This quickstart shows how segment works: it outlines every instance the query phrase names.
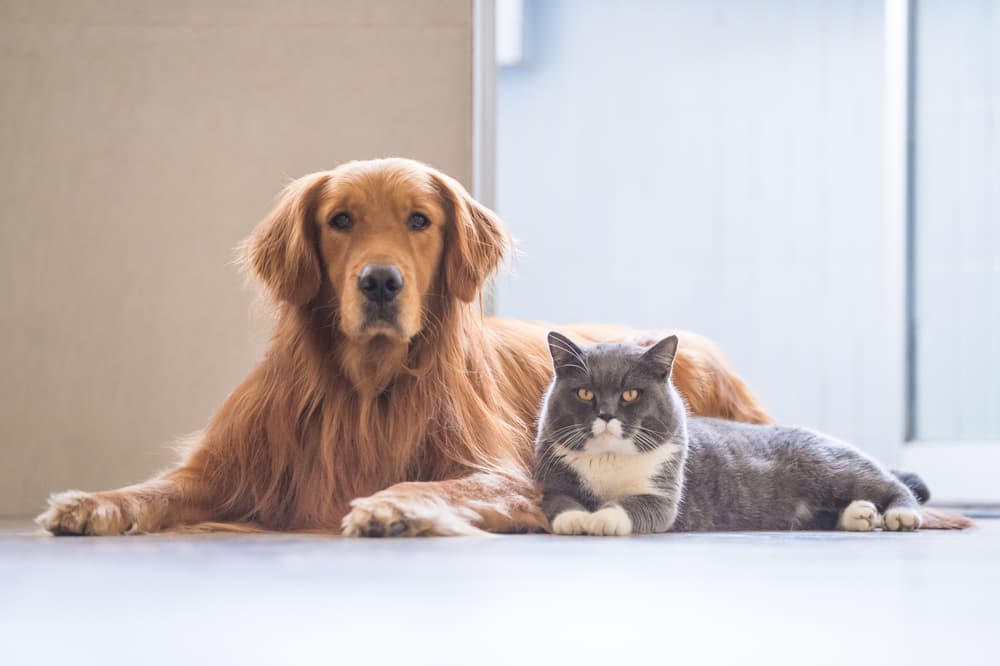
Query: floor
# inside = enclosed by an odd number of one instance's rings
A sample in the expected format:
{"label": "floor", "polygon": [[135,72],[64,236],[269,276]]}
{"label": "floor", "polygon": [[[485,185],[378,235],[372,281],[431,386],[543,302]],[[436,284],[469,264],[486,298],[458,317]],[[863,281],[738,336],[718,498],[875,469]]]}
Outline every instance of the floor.
{"label": "floor", "polygon": [[722,534],[616,538],[521,536],[411,540],[352,540],[328,537],[215,535],[106,538],[56,538],[33,534],[25,524],[0,524],[0,664],[49,664],[404,664],[667,663],[900,664],[1000,664],[1000,520],[983,518],[975,529],[963,532]]}

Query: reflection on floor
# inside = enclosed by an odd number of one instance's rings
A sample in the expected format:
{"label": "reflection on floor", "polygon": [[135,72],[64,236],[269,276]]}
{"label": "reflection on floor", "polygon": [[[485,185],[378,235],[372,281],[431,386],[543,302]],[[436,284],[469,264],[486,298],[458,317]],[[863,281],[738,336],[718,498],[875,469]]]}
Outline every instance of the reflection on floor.
{"label": "reflection on floor", "polygon": [[20,534],[25,525],[7,525],[0,533],[0,662],[9,665],[53,663],[92,664],[464,664],[696,663],[897,664],[1000,664],[1000,521],[985,517],[973,531],[902,534],[784,533],[689,535],[605,539],[534,536],[412,540],[360,540],[279,535],[154,536],[115,538],[57,538]]}

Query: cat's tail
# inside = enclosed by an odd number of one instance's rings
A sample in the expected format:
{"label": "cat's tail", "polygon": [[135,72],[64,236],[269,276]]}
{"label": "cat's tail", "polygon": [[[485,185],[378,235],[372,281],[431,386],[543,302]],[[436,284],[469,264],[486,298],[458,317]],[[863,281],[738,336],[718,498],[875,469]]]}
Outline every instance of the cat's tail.
{"label": "cat's tail", "polygon": [[927,485],[921,477],[915,473],[895,470],[890,470],[892,474],[910,489],[920,504],[926,504],[930,498],[930,491]]}
{"label": "cat's tail", "polygon": [[[938,508],[922,506],[921,511],[921,529],[966,529],[974,526],[974,521],[957,512]],[[910,472],[891,470],[892,474],[911,490],[916,498],[921,504],[925,504],[930,498],[931,494],[927,485],[919,475]]]}

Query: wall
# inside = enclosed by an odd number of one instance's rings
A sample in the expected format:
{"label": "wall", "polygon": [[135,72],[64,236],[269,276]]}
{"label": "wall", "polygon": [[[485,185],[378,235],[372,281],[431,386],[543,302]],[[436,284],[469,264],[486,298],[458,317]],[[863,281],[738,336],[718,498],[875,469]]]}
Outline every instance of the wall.
{"label": "wall", "polygon": [[514,277],[503,280],[496,296],[500,314],[554,321],[611,320],[646,327],[670,326],[697,330],[716,339],[779,419],[821,428],[858,443],[892,463],[896,458],[902,425],[899,397],[903,384],[890,362],[899,352],[890,305],[899,298],[888,260],[892,252],[885,216],[883,94],[883,7],[878,2],[623,2],[551,0],[525,3],[523,64],[501,70],[498,95],[498,209],[522,243]]}
{"label": "wall", "polygon": [[923,0],[916,3],[915,56],[914,190],[915,366],[915,436],[922,440],[952,442],[959,440],[1000,440],[1000,273],[1000,34],[1000,4],[986,0],[952,2]]}
{"label": "wall", "polygon": [[48,492],[71,487],[96,490],[141,480],[174,458],[167,444],[177,435],[198,429],[259,356],[268,326],[252,315],[252,293],[232,263],[233,249],[263,215],[287,179],[350,159],[400,154],[431,162],[468,184],[471,176],[472,114],[471,3],[462,0],[362,2],[303,0],[287,2],[48,2],[0,1],[0,156],[0,331],[0,515],[36,514]]}

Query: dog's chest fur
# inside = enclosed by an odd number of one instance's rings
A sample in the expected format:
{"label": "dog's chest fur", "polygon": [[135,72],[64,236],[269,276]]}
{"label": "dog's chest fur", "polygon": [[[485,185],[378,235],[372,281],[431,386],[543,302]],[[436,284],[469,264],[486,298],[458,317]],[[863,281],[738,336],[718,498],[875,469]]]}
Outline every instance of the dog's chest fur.
{"label": "dog's chest fur", "polygon": [[610,453],[590,454],[574,451],[562,450],[562,461],[578,475],[585,489],[601,501],[608,501],[634,495],[655,494],[663,494],[665,490],[657,486],[656,479],[661,473],[664,465],[672,460],[679,454],[681,447],[673,442],[666,442],[652,451],[628,454],[620,453]]}

